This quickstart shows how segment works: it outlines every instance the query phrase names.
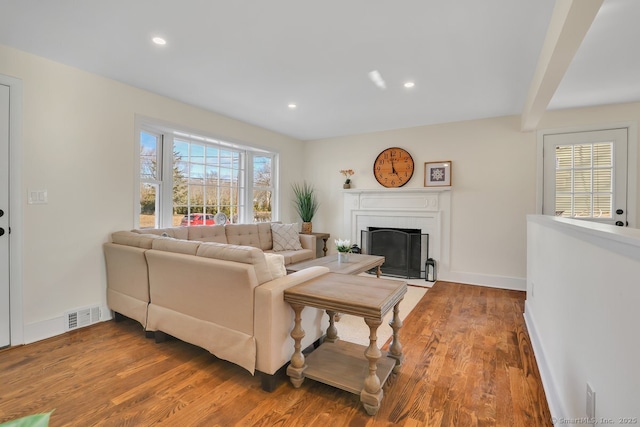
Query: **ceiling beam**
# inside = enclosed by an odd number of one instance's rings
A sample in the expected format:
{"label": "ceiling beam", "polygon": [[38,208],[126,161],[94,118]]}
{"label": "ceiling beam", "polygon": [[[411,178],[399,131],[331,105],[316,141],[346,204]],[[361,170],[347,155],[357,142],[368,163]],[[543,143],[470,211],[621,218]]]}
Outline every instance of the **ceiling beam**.
{"label": "ceiling beam", "polygon": [[593,22],[604,0],[557,0],[555,6],[533,79],[529,89],[528,96],[521,117],[521,125],[522,131],[530,131],[536,128],[585,36]]}

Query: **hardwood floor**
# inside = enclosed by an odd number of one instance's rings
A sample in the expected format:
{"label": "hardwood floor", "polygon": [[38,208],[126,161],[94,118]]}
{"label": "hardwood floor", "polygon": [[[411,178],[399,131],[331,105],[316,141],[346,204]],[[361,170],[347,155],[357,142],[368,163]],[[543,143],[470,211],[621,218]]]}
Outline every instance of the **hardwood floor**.
{"label": "hardwood floor", "polygon": [[368,416],[359,402],[359,397],[307,379],[300,389],[294,389],[285,377],[273,393],[266,393],[260,387],[260,380],[233,364],[217,359],[206,351],[174,339],[158,344],[146,338],[139,324],[133,321],[101,323],[40,342],[0,352],[0,423],[33,413],[55,410],[49,426],[147,426],[159,424],[174,426],[392,426],[551,426],[551,418],[523,317],[524,293],[438,281],[405,320],[401,335],[405,360],[400,372],[388,380],[379,412],[375,417]]}

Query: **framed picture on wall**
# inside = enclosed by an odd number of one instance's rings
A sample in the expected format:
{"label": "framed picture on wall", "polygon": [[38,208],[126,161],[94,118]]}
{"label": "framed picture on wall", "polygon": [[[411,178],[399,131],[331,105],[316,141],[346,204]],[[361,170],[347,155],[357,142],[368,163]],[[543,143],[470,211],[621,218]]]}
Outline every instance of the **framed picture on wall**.
{"label": "framed picture on wall", "polygon": [[450,161],[439,161],[437,162],[425,162],[425,170],[424,187],[451,186],[452,162]]}

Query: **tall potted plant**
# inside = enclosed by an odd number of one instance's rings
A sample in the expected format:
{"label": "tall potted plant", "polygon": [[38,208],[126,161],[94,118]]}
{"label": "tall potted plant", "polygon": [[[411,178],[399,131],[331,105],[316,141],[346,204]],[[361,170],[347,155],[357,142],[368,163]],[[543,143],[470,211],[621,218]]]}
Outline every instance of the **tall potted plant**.
{"label": "tall potted plant", "polygon": [[294,183],[292,186],[294,194],[294,205],[298,214],[303,222],[302,227],[302,234],[310,234],[312,231],[312,221],[313,217],[317,211],[319,204],[315,195],[315,189],[305,181],[301,184]]}

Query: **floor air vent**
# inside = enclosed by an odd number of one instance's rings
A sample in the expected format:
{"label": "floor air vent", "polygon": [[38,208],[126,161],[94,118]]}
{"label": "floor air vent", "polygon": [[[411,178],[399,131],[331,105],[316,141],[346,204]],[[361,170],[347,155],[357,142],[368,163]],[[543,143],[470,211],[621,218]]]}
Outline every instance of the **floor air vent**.
{"label": "floor air vent", "polygon": [[100,310],[99,306],[92,307],[76,310],[78,311],[67,312],[65,315],[66,325],[66,330],[71,330],[87,326],[97,322],[100,320]]}

